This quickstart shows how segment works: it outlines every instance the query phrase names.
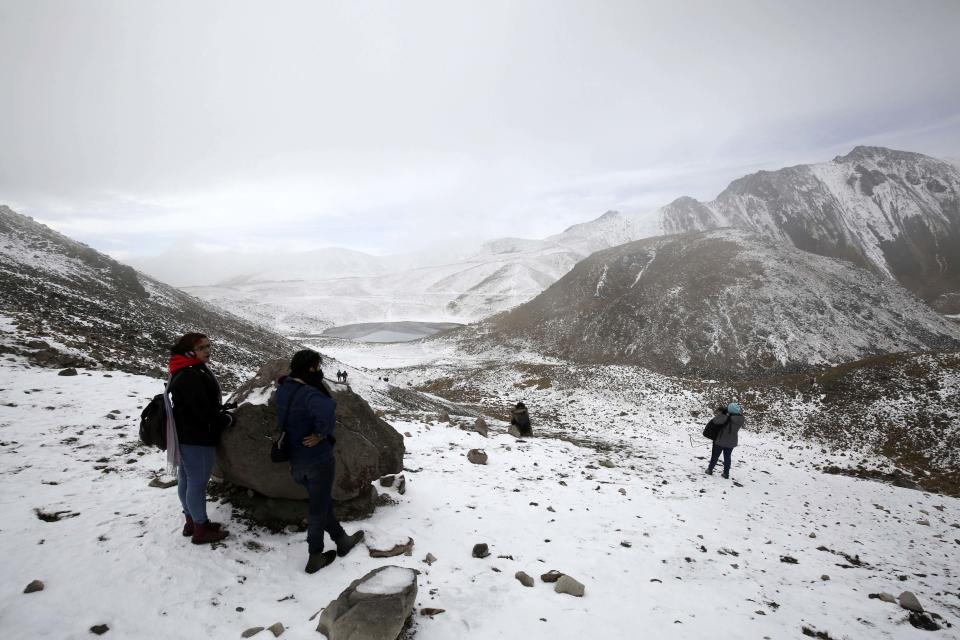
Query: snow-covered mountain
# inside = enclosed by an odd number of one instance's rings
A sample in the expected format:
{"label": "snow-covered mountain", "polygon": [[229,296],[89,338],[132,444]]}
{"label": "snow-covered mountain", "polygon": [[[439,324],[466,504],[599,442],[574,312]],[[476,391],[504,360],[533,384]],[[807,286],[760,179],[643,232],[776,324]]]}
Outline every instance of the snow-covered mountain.
{"label": "snow-covered mountain", "polygon": [[942,317],[896,283],[847,262],[805,252],[751,232],[725,229],[644,239],[601,251],[578,263],[573,270],[531,301],[484,324],[488,333],[483,343],[509,344],[578,362],[632,364],[674,374],[729,378],[795,370],[855,360],[882,353],[960,348],[960,327]]}
{"label": "snow-covered mountain", "polygon": [[504,238],[488,242],[464,257],[437,264],[424,255],[416,258],[417,265],[392,262],[390,257],[380,258],[381,270],[376,273],[330,278],[309,270],[302,273],[293,267],[307,258],[298,254],[288,256],[283,271],[262,271],[250,276],[235,276],[232,281],[210,286],[184,287],[186,291],[219,306],[288,335],[316,332],[337,325],[365,322],[382,322],[412,320],[444,322],[470,322],[529,300],[570,270],[577,262],[595,251],[635,239],[660,234],[659,223],[652,217],[628,216],[612,210],[593,221],[572,226],[563,232],[542,240]]}
{"label": "snow-covered mountain", "polygon": [[159,282],[7,208],[0,205],[0,314],[11,330],[3,334],[0,351],[28,355],[33,361],[54,366],[95,366],[139,373],[162,374],[170,345],[181,333],[198,330],[211,336],[217,370],[225,384],[232,384],[246,377],[268,358],[289,356],[296,346],[281,336],[205,304],[179,290]]}
{"label": "snow-covered mountain", "polygon": [[919,154],[882,148],[860,146],[830,162],[759,172],[734,181],[713,201],[704,203],[684,196],[661,209],[663,227],[668,234],[730,226],[754,231],[777,241],[817,254],[847,259],[887,277],[893,278],[944,313],[960,313],[960,170],[953,164]]}

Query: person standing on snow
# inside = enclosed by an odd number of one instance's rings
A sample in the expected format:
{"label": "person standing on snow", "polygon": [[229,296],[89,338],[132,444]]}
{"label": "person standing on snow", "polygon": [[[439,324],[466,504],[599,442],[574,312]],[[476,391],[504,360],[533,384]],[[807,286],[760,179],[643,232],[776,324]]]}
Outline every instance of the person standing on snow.
{"label": "person standing on snow", "polygon": [[[290,362],[290,375],[280,379],[276,396],[277,418],[281,429],[285,430],[290,449],[290,467],[293,480],[307,489],[309,497],[308,536],[308,561],[304,570],[311,574],[331,564],[336,556],[345,556],[364,536],[362,529],[348,536],[334,514],[332,492],[335,474],[334,444],[335,414],[336,404],[323,382],[320,353],[306,349],[297,352]],[[324,532],[328,533],[336,545],[336,551],[324,551]]]}
{"label": "person standing on snow", "polygon": [[171,379],[169,388],[172,404],[172,413],[175,426],[176,442],[168,442],[168,457],[178,469],[178,494],[186,521],[182,531],[184,537],[190,536],[194,544],[213,543],[224,539],[229,533],[219,523],[208,521],[206,509],[206,490],[214,463],[215,451],[222,431],[232,423],[232,416],[223,409],[221,388],[216,378],[207,366],[211,355],[211,343],[206,335],[199,333],[186,333],[172,346],[168,369]]}
{"label": "person standing on snow", "polygon": [[522,401],[517,403],[511,412],[511,425],[516,426],[521,437],[532,437],[532,426],[527,408]]}
{"label": "person standing on snow", "polygon": [[728,478],[731,466],[732,449],[738,445],[738,431],[746,423],[739,403],[730,403],[726,408],[721,407],[711,422],[719,427],[719,432],[714,440],[709,464],[706,473],[712,475],[721,453],[724,457],[722,478]]}

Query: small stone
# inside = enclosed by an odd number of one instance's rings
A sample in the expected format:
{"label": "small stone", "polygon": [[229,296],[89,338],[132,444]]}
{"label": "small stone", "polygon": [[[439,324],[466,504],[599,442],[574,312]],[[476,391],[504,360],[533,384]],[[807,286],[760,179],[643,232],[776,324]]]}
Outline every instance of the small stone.
{"label": "small stone", "polygon": [[474,426],[474,431],[478,433],[484,437],[488,437],[489,429],[485,419],[481,416],[476,419]]}
{"label": "small stone", "polygon": [[917,521],[918,526],[919,525],[926,526],[930,526],[930,521],[927,519],[921,519]]}
{"label": "small stone", "polygon": [[600,466],[602,466],[606,468],[614,468],[616,467],[615,463],[614,463],[608,459],[604,459],[599,462]]}
{"label": "small stone", "polygon": [[896,598],[891,594],[885,592],[881,592],[875,596],[882,601],[887,603],[896,604],[897,602]]}
{"label": "small stone", "polygon": [[441,613],[445,612],[445,609],[435,608],[422,608],[420,611],[421,615],[427,616],[431,617]]}
{"label": "small stone", "polygon": [[285,629],[284,625],[280,622],[276,622],[267,629],[276,637],[280,637],[279,636],[284,633]]}
{"label": "small stone", "polygon": [[484,558],[490,555],[489,546],[485,543],[479,543],[475,544],[472,550],[472,556],[475,558]]}
{"label": "small stone", "polygon": [[523,586],[528,587],[533,587],[535,583],[533,578],[521,570],[515,573],[515,577]]}
{"label": "small stone", "polygon": [[901,607],[908,610],[920,613],[922,613],[924,610],[916,596],[911,591],[905,591],[900,594],[898,599]]}
{"label": "small stone", "polygon": [[824,574],[819,578],[823,581],[828,581],[830,580],[830,576],[826,574]]}
{"label": "small stone", "polygon": [[618,490],[620,494],[626,496],[627,494],[627,492],[625,488],[621,488]]}
{"label": "small stone", "polygon": [[411,555],[414,544],[414,540],[410,537],[408,537],[406,542],[396,544],[392,547],[388,549],[381,549],[371,548],[368,542],[369,556],[371,557],[378,558],[393,557],[401,555]]}
{"label": "small stone", "polygon": [[814,540],[817,536],[815,532],[811,532],[809,535],[809,538],[814,538]]}
{"label": "small stone", "polygon": [[621,546],[626,548],[630,548],[632,547],[632,543],[628,541],[624,540],[625,541],[621,541],[620,544]]}
{"label": "small stone", "polygon": [[431,565],[438,560],[437,559],[432,553],[427,553],[423,561],[429,565]]}
{"label": "small stone", "polygon": [[541,575],[541,580],[546,583],[554,583],[558,581],[564,574],[556,570],[551,570]]}
{"label": "small stone", "polygon": [[44,590],[45,586],[43,582],[39,580],[32,580],[26,587],[23,592],[23,593],[27,594],[42,591]]}
{"label": "small stone", "polygon": [[488,456],[483,449],[470,449],[467,455],[468,461],[474,464],[482,465],[486,465],[488,460]]}
{"label": "small stone", "polygon": [[95,626],[90,627],[90,632],[97,635],[102,635],[109,631],[109,626],[105,624],[93,625]]}
{"label": "small stone", "polygon": [[177,485],[177,479],[167,480],[169,481],[163,481],[156,477],[150,481],[148,486],[154,488],[166,489]]}
{"label": "small stone", "polygon": [[79,374],[75,368],[69,367],[71,368],[66,368],[58,372],[58,376],[76,376]]}
{"label": "small stone", "polygon": [[399,494],[404,495],[406,490],[406,481],[405,476],[401,474],[401,475],[397,476],[397,480],[396,487]]}
{"label": "small stone", "polygon": [[264,630],[264,627],[251,627],[241,633],[241,638],[249,638],[255,635]]}
{"label": "small stone", "polygon": [[557,581],[554,588],[555,592],[569,594],[577,597],[581,597],[584,595],[585,589],[584,585],[568,575],[562,575]]}
{"label": "small stone", "polygon": [[379,479],[380,486],[385,487],[391,487],[394,483],[396,476],[392,475],[385,475]]}
{"label": "small stone", "polygon": [[797,559],[787,555],[785,555],[780,557],[780,561],[783,563],[794,564],[798,564],[798,560]]}

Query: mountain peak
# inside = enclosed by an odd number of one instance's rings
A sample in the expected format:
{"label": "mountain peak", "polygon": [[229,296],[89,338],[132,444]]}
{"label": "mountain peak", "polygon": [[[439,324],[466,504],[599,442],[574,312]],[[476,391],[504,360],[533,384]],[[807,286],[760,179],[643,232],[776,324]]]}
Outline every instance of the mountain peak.
{"label": "mountain peak", "polygon": [[851,150],[847,155],[834,157],[833,163],[849,163],[874,160],[891,159],[911,160],[914,161],[928,157],[919,153],[897,150],[879,146],[874,146],[858,145]]}

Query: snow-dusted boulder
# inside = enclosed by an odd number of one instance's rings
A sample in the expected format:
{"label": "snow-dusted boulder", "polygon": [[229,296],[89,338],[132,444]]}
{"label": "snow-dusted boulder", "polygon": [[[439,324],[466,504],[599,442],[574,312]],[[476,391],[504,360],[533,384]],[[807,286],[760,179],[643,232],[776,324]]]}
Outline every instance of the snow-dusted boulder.
{"label": "snow-dusted boulder", "polygon": [[320,617],[317,631],[326,635],[329,640],[396,640],[413,610],[417,593],[417,574],[416,570],[395,566],[383,566],[372,571],[355,581],[324,609]]}
{"label": "snow-dusted boulder", "polygon": [[[240,387],[231,399],[241,404],[235,413],[235,425],[225,432],[217,451],[218,474],[229,482],[255,491],[270,498],[307,499],[306,490],[291,479],[288,465],[272,463],[269,458],[270,439],[277,434],[275,399],[276,379],[287,372],[287,362],[276,359],[264,365],[255,377]],[[339,502],[361,498],[372,500],[377,494],[370,483],[384,475],[402,472],[404,449],[403,437],[387,423],[375,415],[367,402],[345,387],[338,385],[331,392],[337,403],[336,454],[336,474],[332,497]]]}

